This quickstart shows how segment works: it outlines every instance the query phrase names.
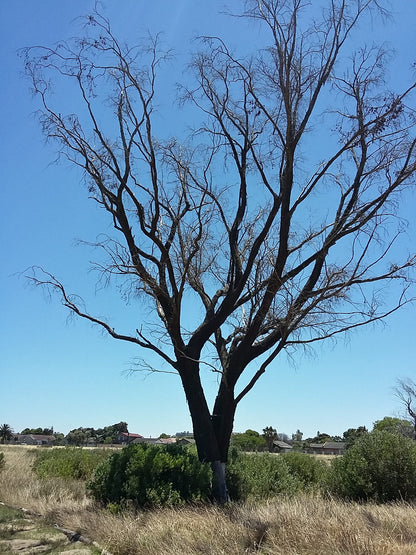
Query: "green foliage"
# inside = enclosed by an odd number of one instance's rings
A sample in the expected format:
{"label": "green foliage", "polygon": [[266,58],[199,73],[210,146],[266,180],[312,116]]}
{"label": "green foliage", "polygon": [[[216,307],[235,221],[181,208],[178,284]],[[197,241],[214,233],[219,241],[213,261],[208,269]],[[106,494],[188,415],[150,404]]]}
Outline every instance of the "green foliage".
{"label": "green foliage", "polygon": [[290,473],[302,484],[302,490],[307,491],[315,489],[319,489],[327,474],[329,468],[327,464],[313,456],[303,453],[291,451],[293,452],[280,455],[289,468]]}
{"label": "green foliage", "polygon": [[414,439],[414,428],[412,423],[407,420],[387,416],[382,419],[375,422],[373,426],[373,430],[389,432],[390,433],[402,435],[409,438]]}
{"label": "green foliage", "polygon": [[292,441],[297,442],[301,442],[303,437],[303,432],[299,429],[298,428],[296,432],[292,434]]}
{"label": "green foliage", "polygon": [[4,454],[3,452],[0,452],[0,472],[3,468],[4,470],[5,465]]}
{"label": "green foliage", "polygon": [[[7,523],[17,519],[23,519],[24,517],[22,510],[9,507],[5,505],[0,505],[0,524]],[[4,528],[2,531],[4,535],[5,530]],[[0,552],[5,553],[2,549]],[[2,534],[1,538],[5,538]]]}
{"label": "green foliage", "polygon": [[87,480],[91,477],[98,465],[110,457],[110,452],[103,449],[92,450],[73,447],[65,447],[67,448],[52,449],[36,451],[36,457],[33,468],[37,475],[42,478],[51,477],[57,477]]}
{"label": "green foliage", "polygon": [[243,433],[234,433],[232,436],[232,445],[237,448],[243,451],[262,451],[267,448],[267,444],[265,438],[260,435],[257,431],[248,429]]}
{"label": "green foliage", "polygon": [[67,435],[65,439],[69,445],[77,446],[81,446],[87,443],[90,437],[89,429],[85,428],[79,428],[70,431]]}
{"label": "green foliage", "polygon": [[12,438],[13,432],[12,428],[9,425],[5,423],[0,426],[0,442],[3,443],[6,441],[8,441]]}
{"label": "green foliage", "polygon": [[364,435],[368,433],[368,431],[366,427],[365,426],[361,426],[357,428],[350,428],[343,433],[343,441],[346,443],[345,448],[348,449],[359,439]]}
{"label": "green foliage", "polygon": [[378,502],[386,502],[398,499],[409,500],[416,499],[416,442],[397,433],[376,430],[362,436],[344,455],[333,462],[328,481],[328,491],[343,498],[357,500],[374,500]]}
{"label": "green foliage", "polygon": [[54,435],[53,428],[43,428],[39,427],[37,428],[26,428],[20,432],[23,435],[29,435],[33,434],[38,435]]}
{"label": "green foliage", "polygon": [[231,448],[229,462],[227,466],[227,482],[230,496],[232,500],[236,501],[245,500],[248,498],[268,498],[279,494],[292,495],[303,490],[302,480],[293,472],[292,474],[290,466],[282,455],[275,455],[267,453],[251,454],[247,454],[240,452],[235,448]]}
{"label": "green foliage", "polygon": [[210,493],[211,473],[209,466],[200,463],[195,453],[185,447],[174,444],[163,446],[142,443],[129,445],[121,451],[113,454],[97,468],[93,477],[87,485],[91,493],[96,500],[106,504],[132,504],[137,507],[174,506],[185,503],[208,499]]}
{"label": "green foliage", "polygon": [[326,433],[321,433],[318,431],[316,436],[311,438],[308,438],[304,440],[306,444],[315,443],[317,443],[324,444],[325,442],[335,440],[335,438]]}
{"label": "green foliage", "polygon": [[90,441],[97,444],[113,444],[120,433],[128,433],[128,426],[126,422],[122,421],[122,422],[101,428],[96,429],[89,427],[81,427],[70,431],[66,437],[67,444],[79,446],[84,445]]}
{"label": "green foliage", "polygon": [[263,428],[263,438],[265,439],[269,452],[273,452],[273,442],[278,439],[277,438],[277,433],[276,429],[270,426]]}

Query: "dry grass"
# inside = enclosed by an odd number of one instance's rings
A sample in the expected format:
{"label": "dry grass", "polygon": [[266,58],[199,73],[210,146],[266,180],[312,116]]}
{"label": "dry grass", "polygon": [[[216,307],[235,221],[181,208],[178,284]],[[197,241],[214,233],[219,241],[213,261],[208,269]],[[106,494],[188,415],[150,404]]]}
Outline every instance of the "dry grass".
{"label": "dry grass", "polygon": [[392,554],[416,554],[416,508],[405,504],[380,505],[348,503],[332,500],[304,496],[291,499],[278,499],[268,503],[259,504],[251,507],[246,505],[236,509],[237,519],[249,526],[257,525],[257,530],[264,533],[259,539],[261,553],[270,554],[301,555]]}
{"label": "dry grass", "polygon": [[278,498],[269,502],[235,505],[224,508],[209,506],[192,507],[176,510],[162,510],[136,514],[114,515],[98,509],[85,495],[82,484],[53,480],[40,482],[31,471],[32,450],[18,447],[2,447],[6,457],[6,468],[0,475],[0,500],[7,504],[24,507],[46,515],[49,520],[81,533],[97,541],[115,555],[179,555],[202,554],[209,555],[255,553],[279,555],[416,555],[416,507],[402,503],[385,505],[345,503],[308,496],[286,499]]}
{"label": "dry grass", "polygon": [[44,515],[63,506],[77,510],[82,510],[90,505],[90,501],[86,497],[84,484],[76,480],[70,481],[57,479],[43,480],[38,480],[32,471],[32,465],[36,448],[21,446],[2,446],[0,448],[4,452],[6,465],[4,470],[0,472],[0,499],[3,503],[26,508]]}

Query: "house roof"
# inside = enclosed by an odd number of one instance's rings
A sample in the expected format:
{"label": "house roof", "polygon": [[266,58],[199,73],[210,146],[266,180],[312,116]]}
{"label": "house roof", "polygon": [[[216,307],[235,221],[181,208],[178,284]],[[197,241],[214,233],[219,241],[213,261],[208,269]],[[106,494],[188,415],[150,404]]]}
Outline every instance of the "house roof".
{"label": "house roof", "polygon": [[159,438],[158,441],[162,444],[173,444],[177,442],[177,438],[175,437],[170,437],[166,438]]}
{"label": "house roof", "polygon": [[177,439],[173,437],[167,438],[149,438],[143,437],[139,436],[141,437],[136,438],[131,442],[134,443],[145,443],[163,445],[176,443]]}
{"label": "house roof", "polygon": [[346,444],[344,443],[346,442],[340,442],[328,441],[324,443],[323,447],[326,449],[344,449]]}
{"label": "house roof", "polygon": [[141,436],[133,438],[132,443],[155,443],[157,440],[157,438],[148,438]]}
{"label": "house roof", "polygon": [[195,444],[195,439],[187,437],[179,437],[181,438],[177,438],[177,443]]}
{"label": "house roof", "polygon": [[26,438],[30,438],[35,441],[52,441],[56,439],[53,435],[33,434],[14,434],[13,437],[17,437],[20,441],[24,440]]}
{"label": "house roof", "polygon": [[317,449],[322,449],[327,450],[331,449],[336,450],[336,449],[340,450],[345,448],[345,442],[326,441],[328,442],[322,443],[311,443],[308,448]]}
{"label": "house roof", "polygon": [[289,444],[283,441],[275,440],[274,442],[273,440],[273,445],[282,449],[292,449],[293,447]]}
{"label": "house roof", "polygon": [[131,433],[122,432],[118,435],[128,438],[142,438],[143,436],[139,434]]}

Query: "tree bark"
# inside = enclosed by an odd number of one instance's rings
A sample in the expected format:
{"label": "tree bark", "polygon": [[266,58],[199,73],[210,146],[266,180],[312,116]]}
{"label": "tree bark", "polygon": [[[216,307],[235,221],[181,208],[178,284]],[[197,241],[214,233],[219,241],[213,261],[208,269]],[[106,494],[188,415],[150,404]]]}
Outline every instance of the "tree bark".
{"label": "tree bark", "polygon": [[212,462],[220,459],[220,454],[216,437],[210,413],[200,379],[198,363],[187,361],[181,365],[180,374],[192,421],[195,441],[199,458],[201,462]]}
{"label": "tree bark", "polygon": [[233,389],[229,387],[224,379],[223,379],[215,402],[212,417],[212,419],[215,435],[217,439],[220,455],[220,461],[226,463],[228,459],[228,454],[231,436],[234,424],[234,419],[236,406]]}
{"label": "tree bark", "polygon": [[213,475],[212,486],[212,497],[214,501],[220,504],[224,504],[230,501],[226,480],[226,463],[218,460],[211,462],[211,467]]}
{"label": "tree bark", "polygon": [[195,441],[200,461],[210,463],[213,474],[212,487],[212,500],[217,503],[222,504],[230,501],[226,481],[226,465],[235,412],[235,404],[233,393],[224,383],[221,387],[214,406],[214,410],[211,416],[200,380],[198,364],[189,360],[184,363],[180,373],[192,420]]}

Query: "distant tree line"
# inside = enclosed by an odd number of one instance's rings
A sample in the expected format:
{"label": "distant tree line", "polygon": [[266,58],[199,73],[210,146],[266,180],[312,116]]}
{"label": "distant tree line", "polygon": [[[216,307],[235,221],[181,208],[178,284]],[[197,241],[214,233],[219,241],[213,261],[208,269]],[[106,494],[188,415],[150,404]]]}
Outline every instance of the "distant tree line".
{"label": "distant tree line", "polygon": [[82,445],[91,442],[98,444],[111,444],[115,443],[118,436],[122,433],[128,433],[128,424],[122,421],[122,422],[101,428],[96,429],[87,427],[81,427],[70,431],[65,437],[66,443],[73,445]]}
{"label": "distant tree line", "polygon": [[[337,435],[333,436],[327,433],[318,431],[314,437],[303,438],[303,433],[298,429],[290,436],[283,432],[278,432],[273,426],[267,426],[260,432],[248,428],[244,433],[232,433],[232,445],[243,451],[254,452],[273,451],[273,441],[282,441],[292,446],[295,451],[302,451],[306,449],[312,444],[323,444],[328,441],[345,442],[348,450],[356,441],[369,432],[365,426],[347,429],[342,436]],[[128,433],[128,424],[124,421],[97,429],[90,427],[80,427],[72,430],[66,435],[54,432],[53,428],[26,428],[21,431],[20,435],[53,435],[55,439],[55,445],[65,444],[75,446],[80,446],[89,444],[106,445],[117,443],[118,436],[122,433]],[[414,430],[414,422],[408,420],[387,416],[374,422],[373,431],[388,432],[415,439]],[[16,434],[8,424],[2,424],[0,428],[0,443],[11,441]],[[166,434],[162,433],[159,437],[170,437]]]}
{"label": "distant tree line", "polygon": [[54,445],[66,444],[76,446],[81,446],[89,443],[102,444],[111,444],[116,442],[118,436],[123,432],[128,433],[128,424],[124,421],[97,429],[91,427],[80,427],[72,430],[66,435],[62,433],[54,432],[53,427],[49,428],[44,428],[40,427],[34,428],[25,428],[19,433],[14,431],[7,423],[0,426],[0,439],[1,443],[9,442],[18,435],[35,435],[54,436],[55,440]]}
{"label": "distant tree line", "polygon": [[[260,452],[265,451],[273,451],[273,441],[282,441],[292,446],[294,450],[299,451],[306,450],[312,444],[323,444],[327,442],[342,442],[346,444],[346,449],[350,448],[354,443],[364,435],[368,434],[369,430],[364,426],[360,426],[356,428],[350,428],[345,431],[342,436],[336,435],[331,435],[327,433],[318,431],[314,437],[310,437],[303,439],[303,434],[299,429],[289,437],[287,433],[278,433],[275,428],[269,426],[264,428],[262,434],[255,430],[249,429],[242,433],[234,433],[232,436],[232,444],[241,450],[249,452],[254,451]],[[388,432],[414,439],[414,427],[413,422],[395,417],[386,416],[382,419],[374,422],[373,429],[382,432]]]}
{"label": "distant tree line", "polygon": [[29,435],[33,434],[38,435],[54,435],[54,432],[53,427],[49,428],[43,428],[40,427],[36,428],[26,428],[20,432],[23,435]]}

